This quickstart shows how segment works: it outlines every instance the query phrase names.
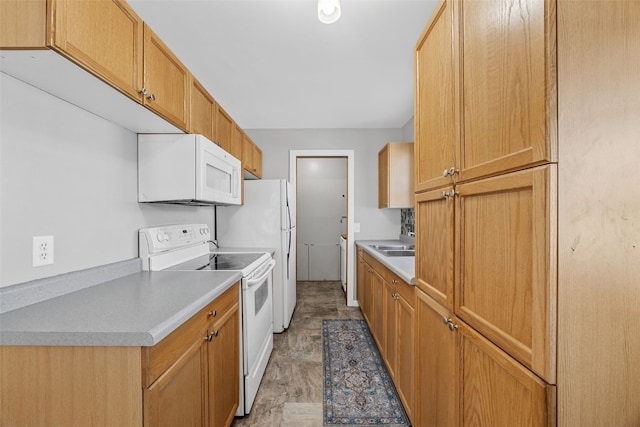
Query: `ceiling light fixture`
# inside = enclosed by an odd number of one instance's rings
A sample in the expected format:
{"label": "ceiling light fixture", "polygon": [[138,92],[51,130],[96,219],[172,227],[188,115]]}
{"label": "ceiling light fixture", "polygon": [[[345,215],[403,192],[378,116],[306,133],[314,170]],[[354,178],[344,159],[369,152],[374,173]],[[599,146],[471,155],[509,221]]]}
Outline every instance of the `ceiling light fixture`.
{"label": "ceiling light fixture", "polygon": [[341,15],[341,11],[340,0],[318,0],[318,17],[319,21],[325,24],[331,24],[335,22],[339,19]]}

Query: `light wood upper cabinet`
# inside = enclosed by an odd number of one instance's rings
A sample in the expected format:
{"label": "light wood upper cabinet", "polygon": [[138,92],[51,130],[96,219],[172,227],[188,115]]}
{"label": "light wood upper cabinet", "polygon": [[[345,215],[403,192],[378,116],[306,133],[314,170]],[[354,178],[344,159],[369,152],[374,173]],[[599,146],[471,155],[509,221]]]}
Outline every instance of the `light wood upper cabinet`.
{"label": "light wood upper cabinet", "polygon": [[442,0],[419,40],[416,46],[415,59],[416,75],[415,92],[415,142],[414,146],[415,178],[415,192],[440,187],[451,183],[450,178],[443,176],[443,170],[456,166],[460,147],[459,110],[457,101],[459,89],[457,39],[455,20],[455,10],[458,4],[456,0]]}
{"label": "light wood upper cabinet", "polygon": [[221,104],[216,103],[215,118],[214,141],[227,152],[232,153],[234,141],[233,135],[235,123],[233,120],[220,105]]}
{"label": "light wood upper cabinet", "polygon": [[[137,102],[141,102],[140,90],[143,82],[143,22],[125,1],[98,1],[50,0],[47,7],[44,0],[16,1],[0,1],[3,14],[7,13],[2,20],[2,48],[44,48],[49,45],[58,52],[92,73]],[[39,35],[46,30],[46,38]],[[15,17],[15,21],[6,17]]]}
{"label": "light wood upper cabinet", "polygon": [[43,49],[47,43],[47,15],[46,0],[2,0],[0,3],[0,49]]}
{"label": "light wood upper cabinet", "polygon": [[449,310],[453,310],[454,276],[454,209],[455,203],[450,193],[454,188],[445,186],[445,189],[416,194],[415,201],[416,261],[415,270],[416,286],[425,292]]}
{"label": "light wood upper cabinet", "polygon": [[413,207],[413,143],[407,142],[401,143],[389,143],[378,153],[378,208],[409,208]]}
{"label": "light wood upper cabinet", "polygon": [[457,186],[456,225],[456,262],[455,313],[467,323],[550,383],[555,383],[556,351],[556,298],[557,290],[555,260],[556,256],[556,165],[548,165]]}
{"label": "light wood upper cabinet", "polygon": [[522,2],[511,0],[450,1],[443,0],[416,46],[416,68],[415,135],[420,143],[415,146],[417,192],[555,161],[557,157],[557,110],[555,42],[556,38],[555,0],[529,0]]}
{"label": "light wood upper cabinet", "polygon": [[244,169],[253,175],[258,178],[262,178],[262,152],[260,148],[248,137],[245,133],[243,136],[243,157],[242,155],[243,165]]}
{"label": "light wood upper cabinet", "polygon": [[556,21],[554,0],[529,0],[523,1],[503,0],[462,1],[460,17],[463,65],[462,76],[462,91],[464,124],[463,141],[460,162],[456,165],[460,170],[460,180],[466,180],[533,165],[557,160],[556,145],[557,96],[556,91]]}
{"label": "light wood upper cabinet", "polygon": [[244,131],[236,124],[234,124],[233,131],[233,141],[230,154],[243,162],[243,139]]}
{"label": "light wood upper cabinet", "polygon": [[190,86],[190,99],[191,105],[190,110],[189,133],[202,134],[212,141],[214,140],[214,117],[215,101],[202,85],[192,75]]}
{"label": "light wood upper cabinet", "polygon": [[189,96],[189,87],[190,75],[187,69],[154,32],[145,23],[144,28],[144,79],[143,88],[144,96],[143,100],[144,105],[181,129],[186,130],[189,116],[190,101]]}

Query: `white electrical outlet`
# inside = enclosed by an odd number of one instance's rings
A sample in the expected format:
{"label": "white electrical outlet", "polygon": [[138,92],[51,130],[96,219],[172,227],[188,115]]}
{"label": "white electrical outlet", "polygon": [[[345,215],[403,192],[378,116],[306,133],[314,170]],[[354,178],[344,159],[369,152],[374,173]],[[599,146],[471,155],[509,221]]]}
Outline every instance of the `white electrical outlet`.
{"label": "white electrical outlet", "polygon": [[35,267],[53,264],[54,262],[54,236],[33,236],[33,267]]}

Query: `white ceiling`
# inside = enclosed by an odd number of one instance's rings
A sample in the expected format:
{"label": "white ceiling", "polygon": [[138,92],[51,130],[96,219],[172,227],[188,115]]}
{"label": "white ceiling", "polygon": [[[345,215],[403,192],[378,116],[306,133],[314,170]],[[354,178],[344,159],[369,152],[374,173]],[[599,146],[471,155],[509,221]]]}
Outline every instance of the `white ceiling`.
{"label": "white ceiling", "polygon": [[341,0],[342,15],[339,21],[328,26],[317,21],[317,0],[128,0],[130,4],[191,71],[241,127],[246,129],[293,128],[401,128],[413,115],[413,49],[439,0]]}

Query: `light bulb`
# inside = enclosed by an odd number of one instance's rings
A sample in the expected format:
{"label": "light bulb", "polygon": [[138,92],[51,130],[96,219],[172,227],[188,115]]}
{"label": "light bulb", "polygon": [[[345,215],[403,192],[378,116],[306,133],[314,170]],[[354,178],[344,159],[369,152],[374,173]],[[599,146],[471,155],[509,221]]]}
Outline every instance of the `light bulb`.
{"label": "light bulb", "polygon": [[336,22],[340,17],[341,13],[340,0],[318,0],[318,18],[322,23],[329,24]]}

